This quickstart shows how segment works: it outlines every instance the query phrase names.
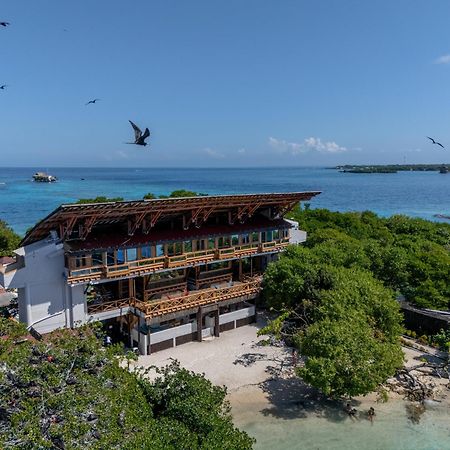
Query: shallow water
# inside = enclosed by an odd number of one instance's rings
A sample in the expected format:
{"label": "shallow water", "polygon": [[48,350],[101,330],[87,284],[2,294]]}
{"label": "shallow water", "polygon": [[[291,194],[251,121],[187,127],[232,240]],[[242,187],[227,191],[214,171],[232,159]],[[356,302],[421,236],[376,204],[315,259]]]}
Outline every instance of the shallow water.
{"label": "shallow water", "polygon": [[334,408],[305,414],[305,410],[300,405],[289,409],[289,414],[282,414],[282,417],[267,412],[267,408],[253,413],[249,408],[232,407],[235,424],[257,439],[256,450],[292,450],[296,449],[321,450],[361,450],[450,450],[450,408],[441,404],[428,410],[421,416],[419,424],[412,423],[406,415],[405,402],[391,400],[385,404],[375,405],[376,415],[374,422],[369,422],[361,411],[359,418],[353,420],[344,413]]}

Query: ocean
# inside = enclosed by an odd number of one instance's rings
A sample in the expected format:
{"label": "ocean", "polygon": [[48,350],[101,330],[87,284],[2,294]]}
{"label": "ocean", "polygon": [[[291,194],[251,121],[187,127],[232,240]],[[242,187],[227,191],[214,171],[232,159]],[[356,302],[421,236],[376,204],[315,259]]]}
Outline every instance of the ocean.
{"label": "ocean", "polygon": [[[102,195],[109,197],[122,197],[127,200],[140,199],[149,191],[156,195],[167,194],[176,189],[186,189],[208,194],[222,194],[280,192],[314,190],[323,192],[311,201],[311,208],[326,208],[336,211],[356,211],[371,210],[382,216],[402,214],[436,221],[435,214],[450,215],[450,174],[440,174],[436,172],[400,172],[396,174],[361,174],[343,173],[328,168],[257,168],[223,169],[115,168],[33,168],[1,168],[0,173],[0,219],[4,220],[20,235],[61,204],[74,202],[80,198],[90,198]],[[36,183],[31,181],[34,172],[45,170],[59,178],[57,183]]]}

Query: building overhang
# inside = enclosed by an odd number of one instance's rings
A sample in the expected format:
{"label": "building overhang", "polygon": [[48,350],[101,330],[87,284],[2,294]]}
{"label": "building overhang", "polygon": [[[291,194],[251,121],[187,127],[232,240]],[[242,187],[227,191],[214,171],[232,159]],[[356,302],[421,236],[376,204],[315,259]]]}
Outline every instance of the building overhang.
{"label": "building overhang", "polygon": [[183,216],[183,228],[201,227],[213,213],[228,212],[230,224],[245,222],[258,212],[269,209],[273,212],[273,216],[282,217],[288,211],[295,207],[300,201],[307,201],[321,193],[318,191],[304,192],[255,194],[208,196],[131,201],[100,203],[62,205],[33,227],[26,235],[20,246],[24,246],[45,239],[53,231],[61,241],[80,240],[84,242],[97,226],[120,224],[127,224],[128,235],[132,236],[139,230],[144,234],[148,233],[158,221],[168,217]]}

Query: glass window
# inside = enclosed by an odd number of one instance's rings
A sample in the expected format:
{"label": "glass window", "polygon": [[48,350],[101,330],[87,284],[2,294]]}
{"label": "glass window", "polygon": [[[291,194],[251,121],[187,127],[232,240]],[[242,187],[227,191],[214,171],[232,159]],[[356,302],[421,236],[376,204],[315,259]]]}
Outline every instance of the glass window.
{"label": "glass window", "polygon": [[223,236],[218,239],[218,247],[220,248],[229,247],[230,245],[230,237],[228,236]]}
{"label": "glass window", "polygon": [[190,241],[184,241],[184,252],[192,252],[192,242]]}
{"label": "glass window", "polygon": [[117,264],[123,264],[125,261],[124,251],[122,249],[118,249],[117,251],[116,258]]}
{"label": "glass window", "polygon": [[280,234],[279,230],[273,230],[273,240],[276,240],[280,238]]}
{"label": "glass window", "polygon": [[174,251],[176,255],[179,255],[183,253],[183,243],[181,242],[176,242],[174,245]]}
{"label": "glass window", "polygon": [[214,249],[215,247],[215,240],[214,238],[210,238],[209,240],[208,238],[208,249]]}
{"label": "glass window", "polygon": [[115,263],[114,251],[108,251],[107,254],[107,265],[110,266],[114,265]]}
{"label": "glass window", "polygon": [[266,242],[271,242],[273,239],[273,232],[271,231],[267,231],[266,233],[265,231],[265,236]]}
{"label": "glass window", "polygon": [[232,235],[231,238],[231,242],[233,246],[239,245],[239,235]]}
{"label": "glass window", "polygon": [[259,242],[259,234],[258,232],[254,232],[251,234],[252,242],[252,243],[256,243]]}
{"label": "glass window", "polygon": [[151,257],[151,247],[149,246],[143,246],[145,247],[141,247],[141,257],[142,259],[146,259]]}
{"label": "glass window", "polygon": [[137,249],[135,248],[131,248],[126,250],[127,261],[133,261],[137,260]]}
{"label": "glass window", "polygon": [[241,235],[241,243],[244,244],[248,244],[250,242],[250,238],[249,234],[245,234]]}
{"label": "glass window", "polygon": [[197,252],[198,251],[205,250],[205,241],[203,240],[197,240],[193,242],[195,242],[195,247]]}
{"label": "glass window", "polygon": [[155,246],[156,251],[156,255],[157,257],[164,256],[164,246],[161,244],[159,244]]}
{"label": "glass window", "polygon": [[94,252],[92,255],[92,265],[94,266],[103,265],[103,256],[101,252]]}

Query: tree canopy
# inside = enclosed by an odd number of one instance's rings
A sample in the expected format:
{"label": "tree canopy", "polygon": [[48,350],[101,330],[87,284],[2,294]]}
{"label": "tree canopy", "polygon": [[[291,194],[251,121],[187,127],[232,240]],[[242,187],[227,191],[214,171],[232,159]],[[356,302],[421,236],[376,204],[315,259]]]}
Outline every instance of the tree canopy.
{"label": "tree canopy", "polygon": [[12,229],[12,228],[7,225],[5,221],[0,220],[0,256],[10,256],[13,252],[19,245],[20,241],[20,237]]}
{"label": "tree canopy", "polygon": [[291,215],[309,235],[306,245],[317,255],[335,265],[359,267],[370,270],[374,276],[418,306],[439,309],[450,309],[450,304],[450,237],[450,225],[397,215],[389,218],[381,218],[372,212],[354,213],[339,213],[321,209],[315,210],[310,209],[302,211],[298,209]]}
{"label": "tree canopy", "polygon": [[98,196],[94,198],[84,198],[80,199],[75,203],[79,204],[96,203],[119,202],[125,200],[121,197],[118,197],[110,198],[103,196]]}
{"label": "tree canopy", "polygon": [[0,398],[0,448],[7,449],[50,448],[65,449],[192,449],[212,449],[218,447],[226,449],[252,449],[253,441],[247,434],[235,428],[225,398],[225,388],[214,386],[203,376],[187,371],[175,363],[161,370],[151,382],[147,374],[123,369],[123,351],[117,346],[104,348],[99,340],[99,330],[95,327],[84,327],[74,330],[59,330],[49,334],[40,342],[23,339],[27,333],[24,326],[13,321],[0,318],[0,384],[2,394]]}
{"label": "tree canopy", "polygon": [[179,190],[172,191],[169,195],[161,195],[158,197],[154,194],[150,192],[144,195],[143,199],[151,199],[162,198],[160,199],[168,198],[172,198],[193,197],[200,196],[204,196],[208,195],[203,193],[199,193],[192,191],[183,189],[179,189]]}

